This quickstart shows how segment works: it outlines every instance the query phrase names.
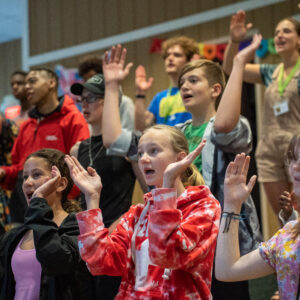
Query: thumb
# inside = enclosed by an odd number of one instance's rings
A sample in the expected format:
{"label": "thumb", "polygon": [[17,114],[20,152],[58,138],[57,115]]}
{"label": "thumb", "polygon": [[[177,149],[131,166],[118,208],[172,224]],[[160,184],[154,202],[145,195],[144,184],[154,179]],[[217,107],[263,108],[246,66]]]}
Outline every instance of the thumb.
{"label": "thumb", "polygon": [[247,31],[248,30],[252,28],[253,27],[253,23],[248,23],[246,26]]}
{"label": "thumb", "polygon": [[89,175],[93,177],[94,176],[97,174],[96,170],[93,168],[89,166],[87,169]]}

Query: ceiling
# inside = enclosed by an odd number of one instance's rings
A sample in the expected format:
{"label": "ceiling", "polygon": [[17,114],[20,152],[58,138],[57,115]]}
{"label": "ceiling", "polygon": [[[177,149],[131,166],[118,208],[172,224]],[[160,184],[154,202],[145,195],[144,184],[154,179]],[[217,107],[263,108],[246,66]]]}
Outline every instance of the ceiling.
{"label": "ceiling", "polygon": [[16,39],[21,38],[22,30],[22,0],[0,0],[0,43],[1,43]]}

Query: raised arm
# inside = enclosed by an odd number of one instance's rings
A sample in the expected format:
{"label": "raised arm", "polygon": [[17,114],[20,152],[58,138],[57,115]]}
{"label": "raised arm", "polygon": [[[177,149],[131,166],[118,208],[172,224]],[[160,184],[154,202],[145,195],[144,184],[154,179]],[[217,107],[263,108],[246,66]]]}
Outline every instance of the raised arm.
{"label": "raised arm", "polygon": [[105,92],[103,113],[102,122],[102,134],[104,146],[108,149],[114,141],[115,142],[121,133],[122,129],[120,118],[119,103],[119,86],[120,82],[124,80],[128,75],[133,63],[130,63],[125,66],[126,53],[126,49],[121,47],[121,45],[117,45],[116,47],[112,47],[110,55],[106,51],[103,63],[103,70],[105,81]]}
{"label": "raised arm", "polygon": [[[239,216],[242,204],[248,197],[253,188],[256,180],[256,176],[252,176],[248,184],[246,182],[250,159],[250,157],[243,154],[238,154],[233,162],[228,165],[225,177],[224,194],[224,209],[222,215],[221,224],[218,237],[216,255],[215,272],[217,280],[226,281],[236,281],[247,280],[264,276],[272,273],[275,271],[267,264],[266,264],[260,255],[258,250],[253,251],[244,256],[240,257],[239,242],[238,240]],[[236,214],[232,216],[227,214]]]}
{"label": "raised arm", "polygon": [[135,129],[139,131],[143,131],[146,127],[148,127],[154,123],[154,115],[150,112],[146,110],[146,106],[145,102],[146,98],[146,93],[152,85],[153,79],[151,76],[147,81],[146,71],[144,67],[145,66],[139,65],[136,70],[135,75],[136,94],[135,107]]}
{"label": "raised arm", "polygon": [[223,94],[217,111],[215,120],[214,124],[214,128],[215,132],[220,133],[226,133],[231,132],[238,122],[240,115],[241,107],[242,85],[243,81],[242,77],[244,69],[246,63],[252,59],[256,50],[259,46],[262,38],[261,35],[254,35],[253,38],[252,43],[247,47],[241,51],[235,56],[234,61],[233,68]]}
{"label": "raised arm", "polygon": [[[244,40],[246,36],[248,30],[252,27],[251,23],[246,24],[246,16],[245,11],[241,10],[235,14],[231,17],[230,28],[230,40],[224,53],[223,68],[226,74],[229,75],[231,72],[233,65],[233,60],[235,56],[238,52],[240,42]],[[260,75],[260,68],[258,64],[251,64],[247,63],[244,67],[243,77],[244,81],[251,83],[263,83]]]}

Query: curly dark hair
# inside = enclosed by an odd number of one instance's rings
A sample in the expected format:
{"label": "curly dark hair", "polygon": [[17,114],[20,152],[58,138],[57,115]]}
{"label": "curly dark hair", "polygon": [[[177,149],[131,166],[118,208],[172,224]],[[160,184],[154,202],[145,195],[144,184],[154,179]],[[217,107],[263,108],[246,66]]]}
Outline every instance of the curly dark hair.
{"label": "curly dark hair", "polygon": [[103,73],[102,66],[102,60],[100,56],[96,55],[90,55],[83,57],[83,58],[80,62],[78,68],[78,72],[81,77],[82,77],[91,70],[94,70],[97,74],[101,73],[101,74]]}
{"label": "curly dark hair", "polygon": [[73,181],[70,175],[69,169],[64,159],[66,154],[56,149],[45,148],[37,151],[29,155],[26,159],[26,162],[30,158],[34,157],[43,158],[48,164],[50,171],[52,166],[56,166],[60,170],[61,176],[66,178],[68,182],[66,189],[62,193],[62,200],[61,198],[63,209],[69,213],[72,212],[77,212],[81,210],[79,203],[75,200],[68,200],[67,197],[73,186]]}

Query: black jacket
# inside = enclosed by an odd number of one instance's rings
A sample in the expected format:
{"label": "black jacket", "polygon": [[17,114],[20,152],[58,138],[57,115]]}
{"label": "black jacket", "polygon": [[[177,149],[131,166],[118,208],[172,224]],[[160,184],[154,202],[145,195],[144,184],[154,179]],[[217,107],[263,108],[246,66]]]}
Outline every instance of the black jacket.
{"label": "black jacket", "polygon": [[59,227],[52,221],[53,217],[53,212],[51,208],[47,203],[45,199],[39,198],[30,200],[30,204],[25,214],[25,223],[21,227],[15,228],[2,237],[0,244],[0,300],[7,300],[14,299],[15,291],[15,282],[11,267],[11,258],[18,244],[24,235],[28,230],[32,229],[34,234],[34,241],[37,258],[41,265],[42,269],[40,292],[40,299],[54,300],[93,299],[89,293],[89,289],[85,282],[89,281],[90,275],[83,261],[81,260],[77,244],[77,238],[79,231],[75,214],[70,214]]}

